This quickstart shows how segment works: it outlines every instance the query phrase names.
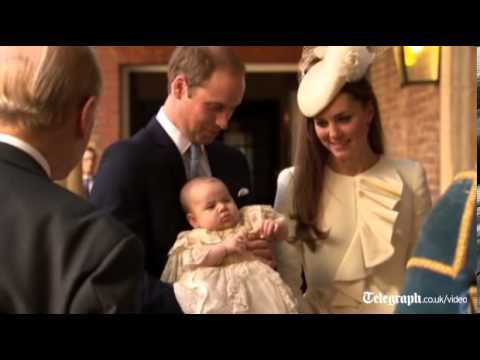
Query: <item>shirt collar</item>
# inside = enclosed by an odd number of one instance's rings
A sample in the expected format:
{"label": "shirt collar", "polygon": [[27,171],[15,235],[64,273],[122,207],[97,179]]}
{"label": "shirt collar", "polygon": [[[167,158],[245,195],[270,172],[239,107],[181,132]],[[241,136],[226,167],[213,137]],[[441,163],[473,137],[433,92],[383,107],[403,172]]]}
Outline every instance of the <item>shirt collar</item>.
{"label": "shirt collar", "polygon": [[191,145],[191,141],[181,133],[179,129],[175,125],[167,116],[165,112],[163,106],[159,111],[156,117],[157,120],[175,144],[181,154],[184,155],[187,151]]}
{"label": "shirt collar", "polygon": [[26,153],[32,157],[43,169],[45,171],[49,178],[51,178],[51,170],[50,166],[44,156],[36,149],[32,146],[26,142],[16,137],[10,135],[4,134],[0,134],[0,142],[8,144]]}

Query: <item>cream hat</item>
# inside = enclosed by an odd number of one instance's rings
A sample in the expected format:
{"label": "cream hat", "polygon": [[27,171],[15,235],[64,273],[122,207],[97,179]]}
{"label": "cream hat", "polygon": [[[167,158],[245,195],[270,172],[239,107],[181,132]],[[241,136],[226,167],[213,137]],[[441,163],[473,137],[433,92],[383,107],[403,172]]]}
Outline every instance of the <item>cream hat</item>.
{"label": "cream hat", "polygon": [[323,111],[337,95],[344,85],[349,82],[353,82],[361,80],[366,74],[376,55],[365,46],[318,46],[313,49],[313,58],[321,61],[312,66],[304,76],[299,87],[297,98],[300,110],[305,117],[313,117]]}

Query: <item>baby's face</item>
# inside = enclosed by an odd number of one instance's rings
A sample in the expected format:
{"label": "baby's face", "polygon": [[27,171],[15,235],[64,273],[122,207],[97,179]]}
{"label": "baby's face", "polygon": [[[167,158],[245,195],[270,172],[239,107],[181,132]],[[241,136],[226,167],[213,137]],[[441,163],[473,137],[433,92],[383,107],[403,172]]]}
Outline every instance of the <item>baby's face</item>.
{"label": "baby's face", "polygon": [[213,182],[200,184],[193,189],[190,194],[188,219],[194,228],[202,228],[213,231],[224,230],[235,226],[239,220],[239,211],[234,201],[230,195],[226,187],[221,183]]}

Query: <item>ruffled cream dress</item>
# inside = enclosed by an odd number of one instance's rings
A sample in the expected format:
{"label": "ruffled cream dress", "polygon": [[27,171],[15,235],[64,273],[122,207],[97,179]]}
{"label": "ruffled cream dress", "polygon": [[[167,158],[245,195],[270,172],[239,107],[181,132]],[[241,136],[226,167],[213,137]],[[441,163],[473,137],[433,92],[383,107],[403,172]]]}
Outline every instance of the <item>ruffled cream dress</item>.
{"label": "ruffled cream dress", "polygon": [[278,223],[285,220],[269,206],[249,206],[240,210],[241,220],[235,228],[219,231],[210,231],[203,229],[196,229],[181,233],[169,254],[169,259],[161,278],[165,282],[174,283],[175,294],[183,311],[189,314],[292,314],[297,313],[296,302],[292,292],[282,280],[277,272],[250,253],[227,256],[222,265],[215,267],[197,267],[206,257],[211,246],[220,243],[229,237],[244,231],[249,232],[258,230],[265,219],[272,219]]}
{"label": "ruffled cream dress", "polygon": [[[318,226],[329,234],[314,253],[307,246],[299,242],[279,244],[276,253],[279,272],[298,298],[302,312],[313,313],[393,313],[395,303],[395,296],[399,295],[403,287],[407,261],[411,255],[422,224],[431,208],[431,201],[424,170],[419,163],[382,157],[377,164],[367,171],[354,177],[341,175],[326,167],[325,189],[318,204],[319,210]],[[279,177],[275,209],[286,216],[292,214],[292,195],[294,168],[283,170]],[[291,239],[295,237],[295,222],[289,219],[289,231]],[[301,294],[302,270],[306,279],[307,291]]]}

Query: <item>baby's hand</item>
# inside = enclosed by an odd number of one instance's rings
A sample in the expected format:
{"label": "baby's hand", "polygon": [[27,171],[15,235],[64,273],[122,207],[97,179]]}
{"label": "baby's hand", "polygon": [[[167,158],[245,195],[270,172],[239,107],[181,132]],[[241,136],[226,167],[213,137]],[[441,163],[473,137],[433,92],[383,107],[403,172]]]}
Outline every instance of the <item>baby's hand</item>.
{"label": "baby's hand", "polygon": [[279,229],[279,225],[275,222],[272,220],[268,219],[263,222],[263,223],[260,229],[260,238],[262,239],[273,240],[277,233]]}
{"label": "baby's hand", "polygon": [[272,248],[273,243],[268,239],[262,236],[261,231],[262,227],[258,231],[252,232],[248,234],[248,238],[247,249],[250,251],[262,261],[269,265],[270,267],[275,268],[275,261]]}
{"label": "baby's hand", "polygon": [[240,253],[246,251],[246,246],[247,238],[245,234],[242,233],[235,236],[233,236],[224,241],[223,244],[225,247],[227,254],[227,255]]}

